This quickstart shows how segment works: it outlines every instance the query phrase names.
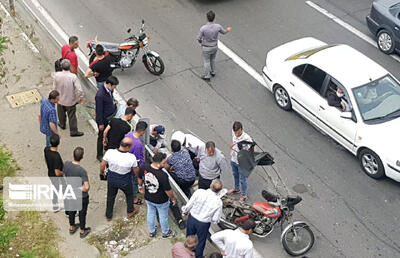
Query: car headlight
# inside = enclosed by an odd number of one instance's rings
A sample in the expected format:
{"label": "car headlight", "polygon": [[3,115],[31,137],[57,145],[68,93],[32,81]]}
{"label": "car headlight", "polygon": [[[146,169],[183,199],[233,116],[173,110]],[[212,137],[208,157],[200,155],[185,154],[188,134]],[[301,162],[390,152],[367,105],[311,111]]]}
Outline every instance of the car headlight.
{"label": "car headlight", "polygon": [[396,165],[400,167],[400,160],[397,160],[396,163]]}

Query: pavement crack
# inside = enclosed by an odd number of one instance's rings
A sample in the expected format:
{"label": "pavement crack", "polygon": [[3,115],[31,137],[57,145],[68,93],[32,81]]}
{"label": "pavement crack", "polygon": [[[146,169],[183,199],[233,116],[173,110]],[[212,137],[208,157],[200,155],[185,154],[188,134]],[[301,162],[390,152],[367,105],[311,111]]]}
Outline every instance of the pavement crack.
{"label": "pavement crack", "polygon": [[150,81],[136,86],[124,92],[121,93],[124,95],[126,94],[129,93],[134,90],[145,86],[151,84],[156,81],[161,79],[159,78],[155,78],[157,79],[154,79]]}

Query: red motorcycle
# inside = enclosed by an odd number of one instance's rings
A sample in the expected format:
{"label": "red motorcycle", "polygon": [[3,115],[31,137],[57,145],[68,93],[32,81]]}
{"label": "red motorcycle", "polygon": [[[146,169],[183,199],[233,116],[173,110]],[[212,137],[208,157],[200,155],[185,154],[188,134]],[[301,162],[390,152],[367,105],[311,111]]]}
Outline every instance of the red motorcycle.
{"label": "red motorcycle", "polygon": [[[303,200],[300,196],[288,196],[284,198],[272,194],[267,191],[263,190],[262,195],[267,202],[256,202],[252,204],[240,201],[228,196],[224,195],[221,198],[223,202],[223,217],[218,225],[223,229],[235,229],[239,227],[241,222],[250,218],[254,220],[256,224],[253,234],[259,237],[265,237],[269,235],[277,224],[280,224],[281,232],[281,242],[286,252],[293,256],[298,256],[307,253],[312,247],[314,243],[314,234],[308,225],[302,221],[293,221],[292,214],[295,206]],[[284,228],[285,223],[288,225]]]}

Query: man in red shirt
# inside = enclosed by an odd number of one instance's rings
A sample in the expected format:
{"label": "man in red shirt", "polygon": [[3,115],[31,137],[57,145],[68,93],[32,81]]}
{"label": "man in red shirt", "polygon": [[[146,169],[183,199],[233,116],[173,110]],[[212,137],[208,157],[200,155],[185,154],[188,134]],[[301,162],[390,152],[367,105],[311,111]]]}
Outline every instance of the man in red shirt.
{"label": "man in red shirt", "polygon": [[69,44],[65,44],[62,48],[61,53],[61,57],[64,59],[68,59],[70,62],[71,63],[70,72],[77,74],[78,72],[78,59],[76,54],[74,50],[79,47],[79,43],[78,38],[77,36],[71,36],[69,39]]}

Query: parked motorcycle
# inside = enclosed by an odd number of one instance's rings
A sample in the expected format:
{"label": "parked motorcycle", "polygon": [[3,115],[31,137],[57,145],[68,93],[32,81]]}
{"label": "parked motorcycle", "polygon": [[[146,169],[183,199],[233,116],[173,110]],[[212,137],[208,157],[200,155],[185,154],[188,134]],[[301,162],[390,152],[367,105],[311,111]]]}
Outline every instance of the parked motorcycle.
{"label": "parked motorcycle", "polygon": [[[100,44],[104,47],[105,51],[108,51],[110,55],[112,61],[111,66],[114,68],[118,68],[123,69],[132,67],[135,63],[137,59],[140,49],[144,49],[144,54],[142,58],[144,65],[149,72],[155,75],[161,75],[164,71],[165,67],[163,62],[159,54],[154,51],[149,50],[148,46],[150,37],[146,35],[144,26],[145,22],[142,19],[142,24],[139,33],[139,38],[133,35],[126,39],[125,40],[126,42],[120,44],[116,43],[102,42],[89,41],[86,47],[90,49],[89,56],[90,56],[89,63],[92,63],[96,57],[94,53],[96,45]],[[131,33],[131,29],[128,29],[127,33]]]}
{"label": "parked motorcycle", "polygon": [[[241,222],[250,218],[254,220],[256,224],[253,235],[260,237],[265,237],[269,235],[277,224],[280,224],[281,230],[281,242],[286,252],[293,256],[298,256],[307,253],[312,247],[314,243],[314,234],[308,225],[302,221],[293,221],[292,214],[295,206],[303,200],[300,196],[288,196],[284,198],[272,194],[267,191],[263,190],[262,195],[267,202],[256,202],[252,204],[240,201],[228,196],[224,195],[221,198],[223,202],[223,217],[218,225],[223,229],[235,229],[239,227]],[[283,229],[285,223],[289,224]]]}

